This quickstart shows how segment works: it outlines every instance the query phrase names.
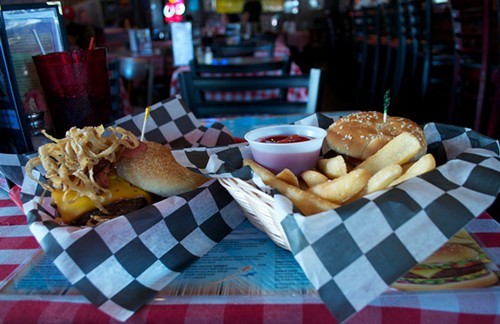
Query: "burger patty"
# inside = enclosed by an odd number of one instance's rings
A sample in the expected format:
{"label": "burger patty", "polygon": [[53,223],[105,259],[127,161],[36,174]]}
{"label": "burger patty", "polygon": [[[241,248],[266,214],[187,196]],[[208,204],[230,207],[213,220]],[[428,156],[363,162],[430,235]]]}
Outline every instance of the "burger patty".
{"label": "burger patty", "polygon": [[97,223],[97,221],[92,220],[92,216],[98,216],[104,219],[110,219],[122,215],[126,214],[132,211],[140,209],[148,205],[147,201],[144,197],[142,197],[131,199],[125,199],[115,202],[109,204],[105,206],[107,213],[105,213],[97,209],[90,211],[82,215],[74,224],[82,226],[87,225],[90,223]]}
{"label": "burger patty", "polygon": [[[441,278],[458,277],[479,272],[486,268],[482,262],[479,262],[472,265],[465,267],[451,268],[442,269],[431,277],[434,279]],[[411,278],[416,279],[425,278],[414,273],[409,272],[403,276],[406,278]]]}

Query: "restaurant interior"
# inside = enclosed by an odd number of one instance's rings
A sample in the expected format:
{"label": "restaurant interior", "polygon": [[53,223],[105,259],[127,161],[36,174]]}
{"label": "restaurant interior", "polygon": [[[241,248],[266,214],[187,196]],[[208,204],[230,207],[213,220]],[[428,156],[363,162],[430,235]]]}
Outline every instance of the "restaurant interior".
{"label": "restaurant interior", "polygon": [[[0,27],[10,26],[8,11],[49,5],[57,7],[56,27],[61,33],[34,30],[25,44],[32,52],[24,51],[6,29],[1,33],[10,39],[1,42],[3,64],[0,76],[13,85],[0,84],[6,99],[0,102],[0,323],[105,322],[147,323],[152,322],[227,323],[399,323],[404,320],[434,323],[497,323],[500,315],[500,281],[481,288],[423,291],[414,288],[397,290],[392,285],[417,264],[418,256],[429,255],[447,242],[472,246],[480,251],[465,261],[446,261],[457,269],[484,263],[500,279],[500,216],[498,154],[500,134],[500,0],[60,0],[53,2],[34,0],[0,0]],[[49,94],[71,72],[43,71],[41,56],[60,51],[83,50],[82,62],[98,62],[97,51],[104,48],[107,73],[105,108],[91,113],[94,123],[124,127],[149,141],[165,142],[180,164],[216,179],[189,192],[158,201],[125,215],[125,221],[110,219],[91,229],[81,224],[59,227],[46,220],[57,207],[43,201],[47,187],[19,167],[33,162],[33,152],[54,138],[63,138],[70,124],[89,123],[49,107]],[[328,129],[332,121],[357,111],[383,113],[384,123],[389,116],[403,117],[425,127],[429,151],[439,156],[429,170],[444,166],[436,178],[424,175],[405,187],[365,199],[361,191],[334,205],[339,211],[323,211],[315,224],[299,218],[294,198],[267,201],[272,195],[294,190],[285,185],[272,186],[265,180],[268,175],[248,161],[241,144],[252,144],[248,131],[275,124],[313,124]],[[428,283],[438,270],[436,264],[417,270],[420,282]],[[346,174],[357,170],[362,158],[347,157]],[[343,239],[331,254],[326,241]],[[53,161],[72,154],[67,146]],[[259,219],[259,213],[270,213],[270,224]],[[89,256],[87,243],[95,247],[97,257]],[[322,217],[330,212],[339,217],[337,222]],[[139,217],[143,214],[160,223],[161,227]],[[403,172],[411,168],[417,155],[413,154]],[[225,177],[244,178],[239,182],[223,181]],[[100,88],[95,78],[85,86]],[[447,163],[450,156],[459,160],[456,166]],[[369,213],[373,226],[361,218]],[[258,182],[253,188],[244,187],[253,180]],[[21,58],[30,66],[22,70]],[[166,244],[169,252],[159,256]],[[17,225],[15,233],[7,229]]]}
{"label": "restaurant interior", "polygon": [[[269,114],[284,114],[362,110],[388,111],[389,115],[407,117],[420,124],[435,122],[467,127],[495,139],[499,139],[500,73],[500,42],[498,1],[379,1],[316,0],[312,1],[272,0],[262,1],[258,32],[249,30],[242,20],[244,0],[148,1],[124,0],[62,0],[68,38],[72,38],[73,24],[91,26],[90,31],[76,33],[79,39],[70,41],[70,46],[84,48],[90,41],[91,35],[95,35],[96,45],[107,48],[108,56],[116,58],[110,69],[115,78],[110,81],[119,102],[114,102],[114,118],[139,111],[150,105],[180,93],[198,117],[233,116],[265,112]],[[249,73],[287,74],[309,76],[312,68],[320,71],[316,96],[308,96],[305,88],[280,89],[288,94],[279,108],[247,102],[263,99],[244,91],[248,84],[242,84],[238,90],[247,96],[229,105],[226,97],[223,108],[219,99],[209,98],[217,107],[204,113],[196,110],[194,98],[198,97],[190,85],[181,85],[183,72],[196,70],[192,62],[174,62],[172,26],[176,22],[190,22],[192,38],[192,51],[186,55],[200,63],[206,59],[206,50],[210,49],[215,60],[228,57],[271,57],[286,62],[286,66],[253,67],[268,70]],[[151,43],[141,50],[130,38],[129,29],[146,31]],[[239,73],[231,63],[226,70],[198,71],[218,73]],[[221,45],[234,52],[221,53]],[[310,108],[302,109],[307,101]]]}
{"label": "restaurant interior", "polygon": [[[111,81],[113,93],[118,91],[118,83],[122,83],[122,103],[114,103],[114,117],[122,116],[181,92],[179,76],[189,64],[188,59],[203,60],[208,54],[217,61],[222,58],[258,56],[286,60],[290,67],[283,70],[284,74],[309,75],[312,68],[321,72],[317,97],[312,111],[387,110],[391,115],[411,118],[418,123],[439,122],[468,127],[493,138],[498,138],[499,56],[498,10],[496,1],[465,4],[443,1],[397,1],[393,2],[320,0],[309,1],[273,0],[262,1],[262,10],[256,23],[243,23],[243,1],[207,0],[186,1],[134,0],[62,0],[65,37],[69,48],[86,48],[92,36],[96,46],[107,48],[110,63],[110,72],[117,77]],[[177,62],[173,44],[175,40],[172,26],[179,22],[190,24],[191,32],[179,38],[177,47],[186,45],[182,39],[190,38],[184,62]],[[27,2],[16,0],[2,0],[3,5]],[[286,100],[304,101],[304,93],[291,98]],[[221,53],[221,45],[232,48],[232,53]],[[481,11],[467,16],[473,4]],[[296,112],[284,108],[276,114]],[[463,19],[456,18],[466,7]],[[235,111],[233,115],[244,115],[244,111]],[[132,40],[130,30],[137,32]],[[251,24],[259,26],[252,30]]]}
{"label": "restaurant interior", "polygon": [[[124,25],[116,18],[128,14],[131,27],[150,30],[154,55],[160,54],[152,84],[153,89],[135,92],[133,105],[141,106],[164,99],[171,95],[172,76],[178,67],[173,60],[171,44],[172,39],[171,22],[188,21],[192,23],[193,45],[198,55],[203,48],[214,47],[219,43],[260,43],[274,41],[274,56],[286,55],[299,73],[308,74],[313,67],[323,71],[316,111],[363,110],[383,110],[385,97],[389,97],[389,112],[393,115],[409,117],[421,124],[431,121],[469,127],[494,138],[498,138],[498,81],[499,43],[497,2],[473,2],[465,4],[443,1],[398,1],[386,4],[375,1],[336,1],[332,0],[308,1],[263,1],[263,10],[260,16],[258,33],[248,34],[242,26],[242,10],[244,1],[207,0],[203,1],[94,1],[62,1],[67,6],[79,8],[94,8],[100,4],[102,13],[89,15],[94,30],[102,34],[96,45],[107,47],[111,54],[118,47],[129,46],[126,34],[120,41],[119,30]],[[451,16],[450,7],[458,14],[463,6],[470,9],[473,4],[480,10],[484,5],[488,10],[462,22]],[[223,57],[223,53],[214,53],[216,57]]]}

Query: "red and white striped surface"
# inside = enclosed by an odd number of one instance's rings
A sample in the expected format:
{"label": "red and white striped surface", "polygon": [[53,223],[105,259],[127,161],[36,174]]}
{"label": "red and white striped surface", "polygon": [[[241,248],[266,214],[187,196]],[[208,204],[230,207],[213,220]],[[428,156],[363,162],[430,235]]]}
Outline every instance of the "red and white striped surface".
{"label": "red and white striped surface", "polygon": [[26,217],[22,211],[18,208],[16,204],[5,195],[0,196],[0,289],[17,273],[21,270],[33,259],[35,255],[41,251],[38,243],[31,233],[26,222]]}
{"label": "red and white striped surface", "polygon": [[[295,296],[205,296],[169,297],[154,301],[143,307],[126,322],[129,323],[147,323],[164,322],[167,318],[169,323],[231,323],[242,320],[246,323],[329,323],[336,322],[317,295],[297,295]],[[346,322],[351,323],[497,323],[500,316],[500,284],[493,287],[479,289],[425,292],[409,292],[389,291],[379,297],[368,306]],[[116,323],[81,296],[23,295],[10,295],[0,293],[0,323]],[[29,231],[24,213],[5,195],[0,197],[0,285],[3,286],[28,264],[41,251],[38,244]],[[466,229],[478,242],[496,265],[500,267],[500,224],[485,213],[469,224]]]}

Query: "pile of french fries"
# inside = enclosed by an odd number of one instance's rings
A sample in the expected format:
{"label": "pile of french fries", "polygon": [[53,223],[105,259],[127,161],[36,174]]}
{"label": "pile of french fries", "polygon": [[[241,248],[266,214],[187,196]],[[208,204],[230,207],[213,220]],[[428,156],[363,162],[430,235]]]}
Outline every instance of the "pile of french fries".
{"label": "pile of french fries", "polygon": [[324,211],[334,209],[342,205],[353,201],[365,195],[394,186],[413,177],[420,175],[435,168],[436,164],[434,157],[430,154],[426,154],[416,160],[414,159],[420,148],[420,143],[414,136],[408,133],[401,133],[378,151],[357,166],[351,165],[340,155],[330,158],[323,158],[318,161],[315,169],[308,170],[297,176],[289,170],[285,169],[276,175],[272,172],[250,159],[244,159],[244,165],[250,166],[255,173],[260,177],[265,184],[275,189],[292,201],[295,207],[304,215],[312,215]]}

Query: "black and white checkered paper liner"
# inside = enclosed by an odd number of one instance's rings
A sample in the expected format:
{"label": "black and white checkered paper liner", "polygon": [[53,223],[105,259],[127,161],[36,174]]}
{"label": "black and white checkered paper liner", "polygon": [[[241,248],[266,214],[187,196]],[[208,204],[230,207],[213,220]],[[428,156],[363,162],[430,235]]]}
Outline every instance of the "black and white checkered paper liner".
{"label": "black and white checkered paper liner", "polygon": [[500,174],[499,143],[467,129],[437,124],[428,124],[425,128],[429,152],[435,154],[438,161],[446,162],[433,171],[407,181],[394,188],[374,193],[337,209],[308,217],[293,212],[293,207],[290,201],[283,196],[275,195],[276,216],[284,229],[296,259],[328,308],[337,320],[344,321],[367,305],[378,296],[386,291],[389,286],[407,271],[430,255],[475,217],[479,215],[495,201],[500,189]]}
{"label": "black and white checkered paper liner", "polygon": [[[435,251],[470,221],[479,215],[493,203],[500,189],[500,175],[499,142],[467,128],[431,123],[424,126],[424,130],[428,143],[428,152],[433,154],[439,166],[436,170],[405,182],[392,189],[374,193],[335,210],[307,217],[294,212],[292,203],[286,198],[278,194],[274,196],[276,216],[284,228],[296,259],[330,311],[339,321],[343,321],[364,307],[381,294],[398,278]],[[241,159],[251,157],[247,144],[223,149],[210,149],[207,159],[211,172],[224,176],[230,175],[244,179],[250,179],[255,176],[246,167],[241,169]],[[295,123],[327,128],[333,120],[321,114],[316,114]],[[323,154],[328,157],[334,153],[323,147]],[[186,149],[183,154],[191,154]],[[195,160],[185,156],[185,160]]]}
{"label": "black and white checkered paper liner", "polygon": [[[228,145],[235,142],[228,129],[219,123],[214,123],[208,128],[200,124],[200,123],[194,115],[186,106],[180,96],[176,96],[161,102],[152,105],[149,118],[146,120],[144,136],[144,140],[167,144],[172,149],[182,149],[192,147],[211,147]],[[137,135],[142,133],[145,112],[134,115],[129,115],[121,118],[115,121],[112,126],[118,126],[129,130]]]}
{"label": "black and white checkered paper liner", "polygon": [[[21,186],[21,198],[31,231],[46,253],[52,257],[56,266],[79,291],[101,310],[117,320],[125,321],[144,304],[149,301],[185,268],[202,256],[240,224],[244,217],[242,210],[234,200],[215,179],[190,192],[168,198],[139,210],[103,223],[95,227],[62,226],[54,222],[55,211],[49,198],[40,199],[44,190],[39,184],[23,174],[26,161],[34,155],[17,155],[1,154],[2,170],[8,177]],[[145,140],[168,143],[171,148],[194,147],[193,151],[176,153],[188,168],[199,170],[194,161],[201,165],[204,173],[219,171],[219,163],[211,164],[207,154],[195,148],[203,146],[218,146],[214,150],[228,149],[234,140],[226,128],[217,123],[208,128],[200,124],[189,110],[185,108],[179,98],[173,98],[152,106],[146,125]],[[124,127],[139,136],[142,128],[144,113],[133,116],[128,116],[116,121],[113,125]],[[35,170],[33,175],[43,181],[42,172]]]}

